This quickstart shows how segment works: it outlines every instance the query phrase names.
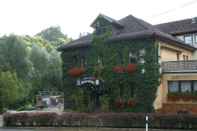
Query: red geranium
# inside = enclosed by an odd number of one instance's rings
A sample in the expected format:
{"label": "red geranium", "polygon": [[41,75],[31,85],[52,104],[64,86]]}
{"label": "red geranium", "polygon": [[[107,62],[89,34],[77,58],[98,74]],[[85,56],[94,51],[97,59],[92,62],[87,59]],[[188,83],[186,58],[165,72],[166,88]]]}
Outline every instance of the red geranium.
{"label": "red geranium", "polygon": [[127,105],[129,107],[134,107],[136,104],[137,103],[133,100],[128,100]]}
{"label": "red geranium", "polygon": [[116,66],[113,68],[113,72],[118,73],[124,73],[125,72],[125,68],[122,66]]}
{"label": "red geranium", "polygon": [[126,70],[128,73],[132,73],[136,71],[137,67],[137,65],[135,64],[128,64],[127,68],[126,66]]}
{"label": "red geranium", "polygon": [[119,98],[121,99],[119,99],[115,102],[115,106],[119,109],[125,108],[124,107],[124,103],[123,99]]}
{"label": "red geranium", "polygon": [[68,74],[73,77],[78,77],[85,73],[85,69],[81,67],[80,68],[76,67],[75,67],[73,68],[72,68],[68,70]]}

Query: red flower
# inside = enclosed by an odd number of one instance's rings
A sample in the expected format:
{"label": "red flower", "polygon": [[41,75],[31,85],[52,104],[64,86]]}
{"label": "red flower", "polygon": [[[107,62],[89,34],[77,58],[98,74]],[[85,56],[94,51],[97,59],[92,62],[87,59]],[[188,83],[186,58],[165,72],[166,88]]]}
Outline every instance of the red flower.
{"label": "red flower", "polygon": [[125,72],[125,68],[122,66],[116,66],[113,68],[113,72],[118,73],[124,73]]}
{"label": "red flower", "polygon": [[85,69],[81,67],[80,68],[76,67],[75,67],[73,68],[72,68],[68,70],[68,74],[73,77],[78,77],[85,73]]}
{"label": "red flower", "polygon": [[137,103],[133,100],[128,100],[127,105],[129,107],[134,107],[136,104]]}
{"label": "red flower", "polygon": [[137,67],[137,65],[135,64],[128,64],[127,68],[126,66],[126,70],[128,73],[132,73],[136,71]]}
{"label": "red flower", "polygon": [[119,109],[125,108],[124,107],[124,102],[121,98],[119,99],[115,102],[115,106]]}

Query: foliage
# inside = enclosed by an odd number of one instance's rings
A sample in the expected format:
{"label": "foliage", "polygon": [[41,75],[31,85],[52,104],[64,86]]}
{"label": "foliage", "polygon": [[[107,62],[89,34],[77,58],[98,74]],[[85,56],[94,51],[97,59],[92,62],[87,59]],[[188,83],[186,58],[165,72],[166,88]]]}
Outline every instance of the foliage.
{"label": "foliage", "polygon": [[36,35],[37,36],[39,36],[44,39],[48,41],[54,46],[56,47],[62,44],[67,43],[72,39],[69,38],[61,32],[61,30],[59,26],[56,27],[50,27],[41,31],[41,32]]}
{"label": "foliage", "polygon": [[28,56],[25,43],[24,42],[21,38],[13,35],[9,36],[3,36],[5,37],[1,38],[0,45],[0,59],[1,63],[0,68],[1,70],[6,71],[8,70],[14,72],[16,71],[17,75],[21,78],[27,78],[27,75],[30,69],[29,70],[30,64],[30,62],[27,57],[29,57]]}
{"label": "foliage", "polygon": [[197,129],[197,115],[191,114],[166,114],[148,113],[150,114],[144,113],[77,113],[71,112],[69,113],[67,112],[59,114],[52,112],[38,112],[34,113],[6,113],[4,116],[4,123],[6,127],[41,127],[45,126],[56,127],[90,127],[102,127],[123,128],[143,128],[144,130],[145,124],[145,118],[148,114],[149,118],[149,128],[154,129],[152,128],[161,129]]}
{"label": "foliage", "polygon": [[[56,47],[48,41],[39,36],[32,37],[28,36],[21,36],[12,35],[8,36],[4,36],[0,38],[0,60],[1,62],[0,67],[0,71],[2,75],[0,78],[1,84],[5,84],[2,86],[1,85],[0,96],[4,98],[0,101],[5,101],[7,105],[0,105],[4,108],[10,108],[15,109],[20,108],[27,107],[27,105],[35,105],[35,96],[39,91],[46,90],[62,90],[62,77],[61,60],[59,52],[56,51]],[[9,93],[14,96],[9,98],[12,100],[7,99],[8,96],[3,96],[5,90],[9,96]],[[22,92],[17,92],[19,88]],[[23,91],[25,91],[25,95],[23,95]],[[9,85],[5,85],[6,83]],[[55,36],[54,39],[55,41]]]}
{"label": "foliage", "polygon": [[17,76],[16,73],[12,73],[9,71],[5,71],[7,72],[0,72],[0,103],[1,107],[0,108],[0,113],[3,109],[8,108],[17,101],[21,100],[22,99],[26,96],[27,93],[28,95],[27,86],[25,89],[25,85],[24,81],[20,80]]}
{"label": "foliage", "polygon": [[[137,40],[125,40],[114,42],[109,42],[108,39],[112,34],[111,26],[105,26],[109,28],[103,32],[94,32],[92,39],[92,44],[91,48],[81,49],[75,49],[62,53],[62,58],[64,61],[63,65],[64,79],[64,86],[68,88],[67,91],[69,91],[68,96],[69,99],[69,94],[75,94],[77,89],[74,83],[75,83],[76,79],[70,78],[65,72],[70,68],[77,65],[81,65],[81,58],[86,60],[88,69],[84,75],[85,76],[94,76],[98,78],[96,79],[104,80],[105,95],[101,97],[102,102],[106,103],[107,105],[101,103],[102,107],[108,107],[110,111],[128,111],[128,109],[124,108],[117,110],[115,105],[116,101],[120,99],[124,101],[127,101],[131,99],[135,100],[135,106],[130,111],[137,112],[153,112],[153,102],[155,98],[156,90],[159,84],[159,75],[158,52],[158,48],[156,43],[154,39],[148,38],[141,39]],[[121,67],[126,67],[127,73],[121,68],[121,72],[125,72],[126,73],[115,73],[113,71],[114,67],[119,67],[115,69],[119,72]],[[130,52],[136,61],[132,63],[129,60],[129,59]],[[89,101],[91,104],[91,99]]]}

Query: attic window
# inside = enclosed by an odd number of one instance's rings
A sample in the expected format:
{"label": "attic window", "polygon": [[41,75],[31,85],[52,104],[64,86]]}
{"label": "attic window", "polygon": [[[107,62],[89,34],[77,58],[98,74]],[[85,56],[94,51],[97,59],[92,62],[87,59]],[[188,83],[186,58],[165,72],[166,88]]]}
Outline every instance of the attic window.
{"label": "attic window", "polygon": [[96,35],[100,35],[106,32],[107,30],[108,32],[109,26],[107,25],[102,25],[102,26],[99,24],[98,24],[95,29],[95,31]]}

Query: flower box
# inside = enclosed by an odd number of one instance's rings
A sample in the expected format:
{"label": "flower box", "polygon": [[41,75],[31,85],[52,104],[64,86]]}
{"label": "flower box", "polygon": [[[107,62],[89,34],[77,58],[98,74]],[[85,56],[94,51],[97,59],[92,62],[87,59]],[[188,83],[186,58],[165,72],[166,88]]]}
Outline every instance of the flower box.
{"label": "flower box", "polygon": [[125,68],[122,66],[116,66],[113,68],[113,72],[118,73],[124,73],[125,72]]}
{"label": "flower box", "polygon": [[180,100],[185,101],[197,101],[197,96],[190,94],[169,94],[168,97],[168,101],[182,101]]}
{"label": "flower box", "polygon": [[68,70],[68,74],[73,77],[78,77],[85,73],[85,69],[81,67],[80,68],[76,67],[75,67],[73,68],[72,68]]}
{"label": "flower box", "polygon": [[136,71],[137,67],[137,65],[135,64],[128,64],[126,68],[126,70],[128,73],[132,73]]}

